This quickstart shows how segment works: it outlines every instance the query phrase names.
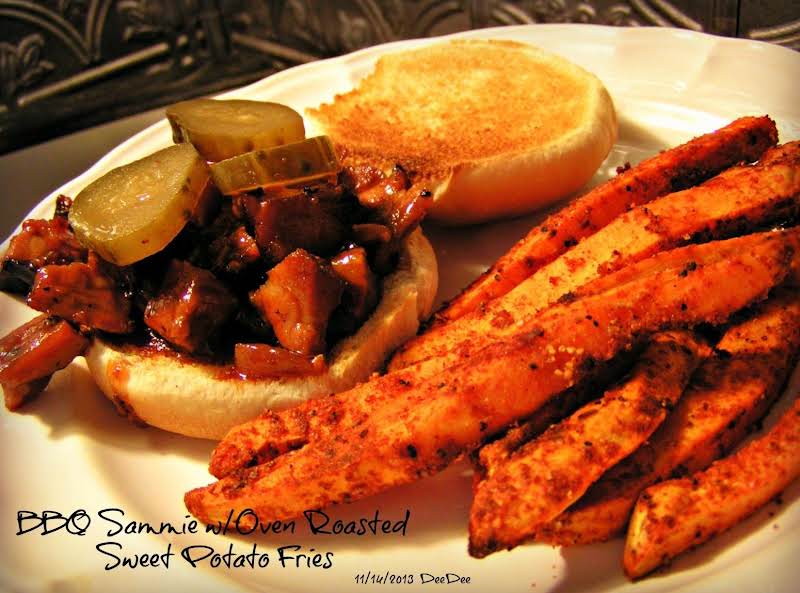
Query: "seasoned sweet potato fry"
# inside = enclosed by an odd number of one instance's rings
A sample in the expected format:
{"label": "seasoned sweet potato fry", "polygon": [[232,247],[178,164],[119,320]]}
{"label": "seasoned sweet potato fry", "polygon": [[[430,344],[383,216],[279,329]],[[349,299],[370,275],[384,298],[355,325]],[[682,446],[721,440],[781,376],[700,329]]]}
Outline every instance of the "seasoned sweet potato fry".
{"label": "seasoned sweet potato fry", "polygon": [[737,323],[728,329],[716,347],[717,354],[704,363],[697,372],[690,387],[665,422],[646,444],[609,471],[589,489],[583,498],[555,519],[539,527],[536,539],[559,545],[583,544],[604,541],[623,532],[635,502],[641,491],[656,481],[704,469],[714,460],[728,451],[745,437],[752,424],[762,417],[780,392],[800,352],[800,292],[785,289],[755,309],[751,317]]}
{"label": "seasoned sweet potato fry", "polygon": [[689,331],[656,333],[629,376],[599,399],[584,406],[568,418],[552,426],[536,439],[521,446],[502,466],[492,468],[486,479],[477,484],[470,513],[469,532],[469,551],[472,556],[482,557],[501,549],[511,549],[533,535],[538,525],[553,518],[578,499],[603,472],[639,447],[661,423],[681,396],[695,368],[709,353],[709,348]]}
{"label": "seasoned sweet potato fry", "polygon": [[473,483],[474,487],[506,462],[512,454],[526,443],[541,435],[550,426],[562,420],[590,401],[594,399],[609,385],[623,376],[631,367],[642,350],[638,347],[626,351],[613,359],[588,380],[583,381],[575,387],[553,397],[530,417],[511,427],[496,439],[492,439],[471,453],[471,461],[473,468]]}
{"label": "seasoned sweet potato fry", "polygon": [[[262,520],[295,517],[305,510],[361,498],[438,471],[487,437],[531,413],[556,394],[568,388],[637,339],[667,326],[723,321],[732,313],[759,299],[787,276],[799,247],[797,230],[768,233],[680,250],[681,258],[707,255],[685,273],[669,268],[605,292],[550,308],[500,341],[489,343],[436,369],[438,359],[426,369],[435,371],[425,379],[415,376],[414,369],[384,376],[325,400],[326,421],[313,420],[320,404],[304,404],[292,412],[266,413],[244,430],[235,430],[220,446],[221,454],[236,462],[220,464],[229,474],[215,484],[191,491],[184,497],[189,511],[205,522],[224,519],[231,509],[252,508]],[[721,248],[731,257],[717,259],[712,255]]]}
{"label": "seasoned sweet potato fry", "polygon": [[[393,404],[395,385],[412,385],[467,362],[483,347],[493,341],[506,340],[526,332],[541,331],[539,317],[550,315],[546,312],[526,311],[524,307],[517,313],[528,318],[520,323],[509,323],[490,328],[485,335],[477,336],[474,342],[436,358],[432,358],[352,390],[346,407],[335,398],[314,400],[285,412],[280,417],[268,414],[234,428],[219,445],[212,458],[210,468],[213,475],[221,478],[236,469],[268,461],[280,454],[299,447],[308,440],[319,440],[346,427],[353,427],[368,418],[374,408],[385,408]],[[642,308],[646,308],[650,294],[668,290],[696,292],[677,292],[669,297],[678,300],[683,293],[685,300],[675,306],[676,315],[681,319],[689,308],[715,306],[716,301],[704,298],[705,290],[699,283],[673,282],[677,279],[685,279],[699,270],[700,274],[709,273],[721,286],[747,269],[745,278],[749,279],[750,261],[761,253],[770,253],[765,261],[776,261],[800,251],[800,228],[776,233],[765,233],[701,245],[693,245],[660,254],[597,280],[574,294],[579,297],[608,293],[607,302],[613,304],[613,298],[619,299],[618,305],[624,307],[640,298]],[[665,325],[675,319],[671,310],[661,310]],[[603,320],[591,318],[584,320],[594,327],[598,327]],[[770,273],[770,268],[765,268],[762,262],[751,269]],[[696,310],[699,319],[711,314],[711,310]],[[771,273],[784,273],[783,264],[778,264]],[[787,265],[791,270],[799,258],[795,258]],[[625,287],[629,284],[635,286],[631,292]]]}
{"label": "seasoned sweet potato fry", "polygon": [[732,168],[701,185],[660,198],[621,215],[598,232],[586,238],[571,250],[538,270],[512,290],[482,308],[447,324],[430,329],[406,343],[392,359],[388,368],[396,370],[446,351],[515,315],[523,307],[544,308],[565,294],[575,290],[594,279],[659,252],[693,241],[706,240],[738,234],[793,217],[800,211],[800,141],[768,150],[764,157],[765,164]]}
{"label": "seasoned sweet potato fry", "polygon": [[631,516],[623,556],[623,567],[628,578],[641,577],[688,549],[695,547],[737,524],[771,500],[800,475],[800,397],[769,432],[748,444],[731,456],[716,462],[708,469],[685,478],[665,481],[646,489],[639,498]]}
{"label": "seasoned sweet potato fry", "polygon": [[533,416],[517,425],[513,426],[502,436],[485,444],[473,452],[471,459],[474,471],[473,478],[473,492],[483,480],[491,477],[497,470],[502,468],[519,449],[540,435],[552,425],[562,420],[568,416],[582,405],[591,401],[593,395],[579,387],[568,390],[551,399],[537,410]]}
{"label": "seasoned sweet potato fry", "polygon": [[[236,469],[268,461],[278,455],[301,446],[307,440],[318,440],[330,434],[364,421],[375,408],[388,406],[394,398],[392,384],[409,385],[429,378],[467,361],[482,347],[493,341],[510,339],[515,335],[540,330],[537,313],[523,308],[518,313],[529,318],[520,323],[509,323],[492,327],[484,336],[477,336],[475,341],[440,357],[429,359],[406,369],[391,373],[386,387],[378,380],[351,391],[348,404],[345,408],[334,398],[314,400],[285,412],[280,418],[269,414],[234,428],[218,446],[210,463],[211,474],[221,478]],[[686,278],[690,270],[708,268],[719,282],[726,282],[725,269],[732,275],[741,274],[742,266],[747,267],[748,253],[769,252],[776,248],[785,249],[787,253],[797,251],[800,240],[800,228],[775,234],[767,233],[701,245],[694,245],[662,253],[592,282],[575,293],[578,298],[607,292],[618,297],[623,305],[633,299],[624,285],[632,284],[644,295],[670,287],[675,278]],[[709,304],[700,293],[681,303],[681,309]],[[561,402],[565,409],[571,406],[570,402]],[[591,325],[603,321],[590,318]],[[670,317],[671,311],[662,311],[666,318]],[[680,284],[682,291],[688,285]],[[794,258],[791,268],[799,258]]]}
{"label": "seasoned sweet potato fry", "polygon": [[607,387],[624,377],[631,369],[644,348],[632,348],[614,358],[588,380],[583,381],[575,387],[557,395],[541,407],[530,417],[512,426],[504,433],[490,440],[471,453],[471,462],[473,469],[473,489],[482,481],[503,465],[519,448],[539,436],[552,425],[566,418],[582,406],[597,398]]}
{"label": "seasoned sweet potato fry", "polygon": [[774,122],[767,117],[743,117],[712,133],[698,137],[682,145],[665,151],[621,173],[617,177],[594,189],[534,228],[507,253],[457,297],[437,313],[435,326],[479,309],[490,301],[507,293],[538,269],[566,251],[579,240],[592,234],[632,207],[642,204],[665,194],[690,187],[739,162],[756,161],[766,149],[776,144],[778,136]]}

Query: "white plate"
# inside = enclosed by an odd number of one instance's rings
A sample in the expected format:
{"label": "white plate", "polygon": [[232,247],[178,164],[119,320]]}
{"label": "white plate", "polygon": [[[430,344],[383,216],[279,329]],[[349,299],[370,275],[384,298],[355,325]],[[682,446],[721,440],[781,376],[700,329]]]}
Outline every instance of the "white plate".
{"label": "white plate", "polygon": [[[210,481],[205,467],[212,444],[133,426],[118,416],[94,388],[82,365],[75,363],[55,377],[47,392],[20,414],[0,413],[3,476],[0,488],[0,586],[9,590],[96,591],[182,590],[339,591],[381,589],[391,585],[356,585],[353,578],[360,573],[414,575],[415,584],[402,590],[418,589],[420,573],[468,575],[470,585],[450,585],[447,590],[500,591],[795,591],[796,561],[800,554],[800,487],[796,484],[785,493],[783,506],[771,506],[705,547],[678,560],[670,570],[632,586],[620,573],[621,541],[567,550],[531,544],[481,560],[470,559],[465,552],[470,480],[466,466],[458,465],[434,478],[330,511],[334,518],[351,519],[375,513],[398,520],[408,508],[411,513],[406,536],[311,536],[299,521],[296,535],[233,539],[203,534],[162,536],[143,534],[107,536],[112,524],[97,517],[100,508],[123,508],[126,520],[181,523],[188,519],[182,501],[183,491]],[[610,89],[620,116],[620,140],[592,183],[599,183],[625,161],[636,162],[658,150],[716,128],[741,115],[768,113],[777,121],[783,140],[800,138],[800,55],[776,46],[667,29],[623,29],[591,26],[547,25],[475,31],[466,36],[516,39],[531,42],[568,58],[597,74]],[[300,109],[315,105],[352,86],[381,54],[431,41],[397,42],[285,71],[229,95],[279,101]],[[463,231],[429,230],[440,258],[442,287],[440,298],[450,296],[526,232],[537,216]],[[176,553],[189,545],[210,545],[223,553],[232,542],[236,551],[246,553],[254,543],[272,559],[267,568],[192,568],[176,554],[168,568],[103,569],[110,558],[95,550],[96,544],[111,540],[125,547],[118,554],[165,552],[168,540]],[[73,194],[110,168],[141,157],[171,142],[167,124],[162,121],[121,145],[85,173],[42,202],[31,215],[49,218],[55,194]],[[84,508],[94,520],[83,537],[60,531],[42,537],[37,531],[17,536],[17,511],[26,510],[39,514],[47,509],[66,514]],[[276,548],[293,544],[333,554],[332,568],[280,567]],[[0,294],[0,332],[5,333],[32,315],[21,303]]]}

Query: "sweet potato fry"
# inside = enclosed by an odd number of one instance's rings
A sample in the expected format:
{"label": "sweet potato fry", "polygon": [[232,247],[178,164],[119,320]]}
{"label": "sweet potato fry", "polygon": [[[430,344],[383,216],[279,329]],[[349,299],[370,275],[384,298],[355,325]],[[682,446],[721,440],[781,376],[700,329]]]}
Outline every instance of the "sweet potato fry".
{"label": "sweet potato fry", "polygon": [[503,467],[520,448],[540,435],[552,425],[562,420],[578,409],[582,405],[592,400],[592,394],[586,390],[582,390],[582,384],[576,388],[568,390],[554,397],[538,409],[532,417],[512,427],[501,437],[485,444],[473,452],[471,461],[473,466],[473,493],[477,489],[482,481],[489,478],[499,469]]}
{"label": "sweet potato fry", "polygon": [[743,117],[712,133],[698,137],[682,145],[665,151],[621,173],[617,177],[594,189],[534,228],[507,253],[459,295],[437,313],[435,326],[480,309],[484,305],[510,291],[539,268],[553,260],[582,238],[589,236],[629,209],[663,195],[690,187],[739,162],[751,162],[757,160],[766,149],[776,144],[778,136],[774,122],[767,117]]}
{"label": "sweet potato fry", "polygon": [[565,391],[550,399],[530,417],[512,426],[503,434],[489,440],[471,453],[471,463],[473,467],[473,489],[507,461],[516,450],[542,434],[546,429],[569,416],[579,408],[596,398],[606,387],[622,377],[631,367],[636,358],[641,352],[641,348],[633,348],[619,355],[602,367],[600,372],[581,382],[574,388]]}
{"label": "sweet potato fry", "polygon": [[[710,264],[700,258],[688,273],[667,269],[602,293],[552,307],[495,343],[482,339],[483,347],[441,364],[437,359],[427,364],[428,379],[414,375],[415,368],[381,377],[324,401],[325,420],[315,420],[319,403],[304,404],[292,412],[268,413],[224,440],[219,451],[234,462],[220,464],[228,474],[215,484],[188,492],[184,499],[190,511],[205,522],[223,519],[231,509],[252,508],[261,520],[297,517],[303,510],[361,498],[439,471],[487,437],[531,414],[554,395],[565,390],[637,339],[665,327],[722,322],[732,313],[765,296],[767,292],[786,277],[798,250],[798,230],[753,235],[720,243],[686,248],[673,258],[706,256]],[[727,249],[730,256],[717,260],[713,254]],[[243,444],[234,442],[243,435]]]}
{"label": "sweet potato fry", "polygon": [[600,371],[580,383],[575,387],[553,397],[530,417],[512,426],[503,434],[486,442],[470,454],[473,470],[473,489],[482,481],[503,465],[519,448],[542,434],[546,429],[569,416],[582,406],[597,398],[606,388],[619,380],[629,372],[644,348],[632,348],[622,353],[603,366]]}
{"label": "sweet potato fry", "polygon": [[523,307],[541,309],[568,293],[597,278],[658,252],[690,242],[697,242],[739,234],[793,217],[800,211],[800,141],[768,150],[764,157],[765,164],[732,168],[701,185],[657,199],[622,215],[563,255],[538,270],[512,290],[482,308],[447,324],[430,329],[406,343],[395,355],[389,365],[390,370],[396,370],[433,356],[437,356],[490,327],[513,317]]}
{"label": "sweet potato fry", "polygon": [[[469,361],[481,348],[494,341],[511,339],[515,335],[542,330],[537,318],[549,314],[543,311],[520,324],[499,325],[463,348],[451,351],[447,355],[427,360],[351,391],[347,407],[334,398],[315,400],[287,411],[279,417],[268,414],[234,428],[217,447],[210,464],[211,474],[221,478],[236,469],[269,461],[276,456],[301,446],[308,440],[319,440],[347,427],[353,427],[368,418],[374,408],[386,408],[394,399],[394,385],[411,385]],[[690,270],[706,269],[721,285],[728,281],[725,275],[741,275],[743,268],[749,269],[749,260],[761,253],[771,253],[767,261],[793,256],[800,244],[800,228],[776,233],[766,233],[701,245],[693,245],[660,254],[597,280],[576,292],[576,297],[608,293],[607,301],[618,298],[621,307],[641,297],[643,309],[650,294],[664,290],[697,290],[695,294],[678,292],[670,296],[675,299],[684,298],[675,308],[681,317],[688,311],[717,302],[705,299],[699,285],[685,282],[674,284],[674,280],[688,277]],[[665,325],[672,319],[672,311],[662,310]],[[604,320],[591,318],[585,320],[596,328]],[[772,268],[772,273],[782,273],[782,264]],[[696,310],[699,319],[710,311]],[[757,264],[753,270],[766,271],[762,264]],[[790,270],[800,258],[795,257],[788,266]],[[629,284],[634,285],[632,293],[625,286]]]}
{"label": "sweet potato fry", "polygon": [[538,438],[524,445],[512,454],[509,460],[489,473],[488,477],[477,485],[470,513],[469,550],[473,557],[483,557],[500,549],[511,549],[531,536],[542,522],[552,519],[580,497],[603,472],[640,446],[661,423],[681,396],[695,368],[709,352],[709,348],[690,332],[677,331],[656,334],[629,376],[619,385],[607,391],[603,397],[581,408],[567,419],[552,426]]}
{"label": "sweet potato fry", "polygon": [[[464,347],[390,374],[385,385],[379,380],[351,391],[347,406],[341,406],[338,400],[327,398],[308,402],[302,406],[287,411],[279,417],[269,414],[234,428],[217,447],[210,464],[211,474],[221,478],[236,469],[266,462],[278,455],[300,447],[308,440],[320,440],[328,435],[363,422],[375,408],[391,406],[394,385],[409,385],[425,380],[467,361],[490,342],[511,339],[515,335],[542,330],[537,318],[547,313],[527,312],[523,306],[519,314],[530,316],[526,322],[495,326]],[[741,274],[742,266],[747,267],[748,253],[771,252],[775,249],[786,250],[786,255],[797,250],[800,239],[800,228],[774,234],[768,233],[701,245],[693,245],[660,254],[597,280],[575,293],[577,297],[609,293],[608,302],[616,295],[622,305],[635,300],[637,293],[644,299],[649,298],[649,293],[669,289],[676,278],[686,278],[691,270],[707,268],[720,283],[726,283],[725,274]],[[675,307],[682,314],[690,308],[702,307],[710,303],[700,294],[694,294]],[[674,289],[685,290],[693,284],[679,283]],[[566,410],[572,404],[568,401],[557,404]],[[585,320],[598,325],[602,320],[590,318]],[[671,318],[671,311],[661,311],[665,318]],[[631,293],[624,286],[628,284],[636,285]]]}
{"label": "sweet potato fry", "polygon": [[632,513],[623,554],[623,565],[626,575],[633,579],[643,576],[686,550],[697,546],[740,522],[771,500],[800,475],[800,397],[793,404],[773,428],[732,455],[716,462],[708,469],[685,478],[670,480],[652,486],[641,494]]}
{"label": "sweet potato fry", "polygon": [[660,480],[702,470],[741,441],[753,424],[764,415],[781,390],[800,353],[800,293],[785,289],[755,309],[752,316],[730,327],[716,347],[717,354],[704,363],[697,372],[690,387],[665,422],[646,444],[609,471],[589,489],[582,499],[555,519],[539,527],[536,534],[537,540],[559,545],[583,544],[604,541],[623,532],[636,500],[642,490]]}

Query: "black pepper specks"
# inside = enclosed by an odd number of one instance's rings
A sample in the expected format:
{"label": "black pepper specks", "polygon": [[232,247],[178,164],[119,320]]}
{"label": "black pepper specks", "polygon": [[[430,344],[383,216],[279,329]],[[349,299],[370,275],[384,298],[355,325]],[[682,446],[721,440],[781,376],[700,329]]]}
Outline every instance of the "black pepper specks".
{"label": "black pepper specks", "polygon": [[698,268],[696,262],[693,261],[688,263],[685,267],[679,274],[680,277],[686,277],[689,273],[694,271]]}

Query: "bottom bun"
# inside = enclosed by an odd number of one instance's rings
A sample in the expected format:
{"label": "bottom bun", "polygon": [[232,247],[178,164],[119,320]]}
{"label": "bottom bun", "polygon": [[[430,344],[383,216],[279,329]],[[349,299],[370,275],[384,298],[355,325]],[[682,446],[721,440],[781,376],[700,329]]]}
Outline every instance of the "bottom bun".
{"label": "bottom bun", "polygon": [[393,351],[417,332],[420,322],[430,315],[438,284],[437,263],[432,247],[418,228],[403,244],[397,269],[384,279],[382,299],[370,317],[355,334],[339,342],[330,352],[326,373],[312,376],[248,380],[226,375],[218,366],[185,360],[168,354],[145,353],[137,347],[112,345],[96,338],[85,355],[89,370],[97,385],[122,413],[136,421],[188,436],[220,440],[231,427],[253,418],[266,409],[278,410],[294,406],[306,400],[349,389],[378,370]]}

